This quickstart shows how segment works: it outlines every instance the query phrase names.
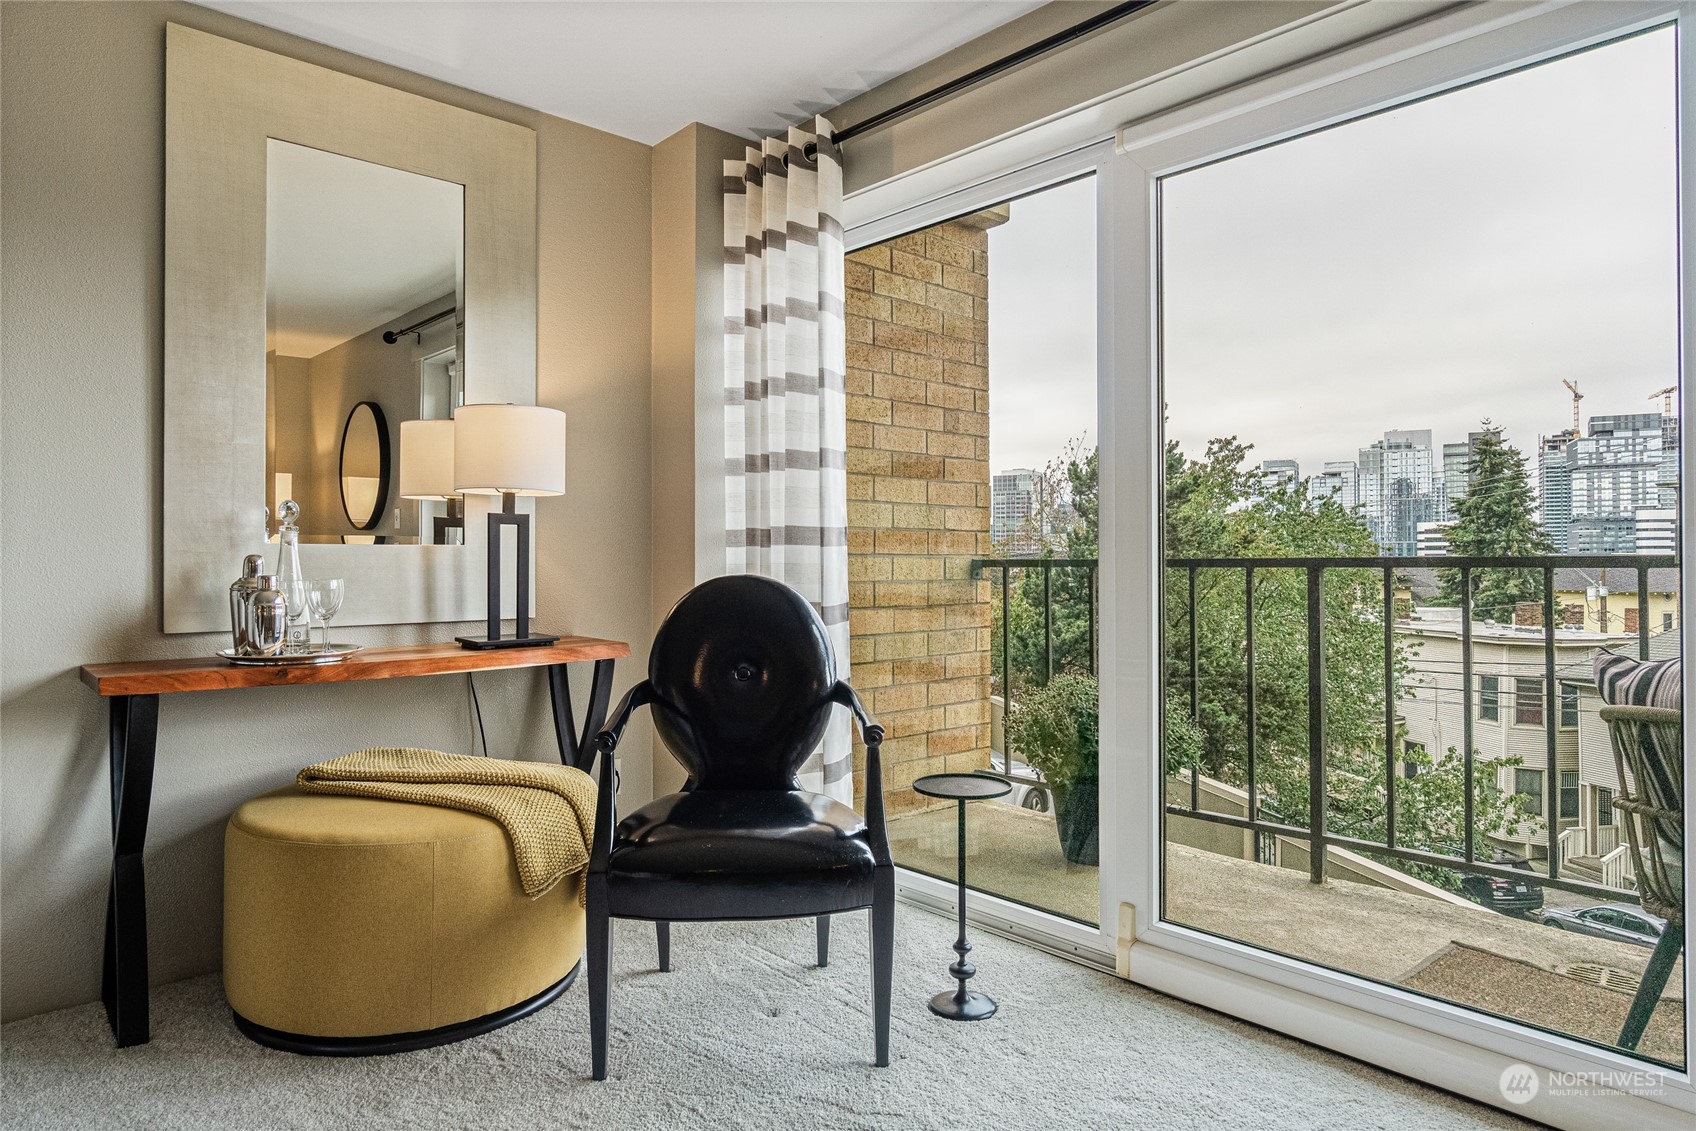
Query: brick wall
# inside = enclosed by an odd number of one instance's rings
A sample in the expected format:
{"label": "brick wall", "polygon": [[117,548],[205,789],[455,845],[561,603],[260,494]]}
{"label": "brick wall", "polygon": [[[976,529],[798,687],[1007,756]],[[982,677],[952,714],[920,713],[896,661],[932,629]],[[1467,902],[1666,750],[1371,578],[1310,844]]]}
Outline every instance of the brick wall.
{"label": "brick wall", "polygon": [[908,787],[926,773],[987,768],[989,764],[989,582],[970,578],[969,561],[989,554],[990,480],[988,457],[988,228],[1006,221],[1006,207],[948,222],[847,256],[847,375],[850,620],[853,683],[886,730],[884,780],[892,814],[927,804]]}

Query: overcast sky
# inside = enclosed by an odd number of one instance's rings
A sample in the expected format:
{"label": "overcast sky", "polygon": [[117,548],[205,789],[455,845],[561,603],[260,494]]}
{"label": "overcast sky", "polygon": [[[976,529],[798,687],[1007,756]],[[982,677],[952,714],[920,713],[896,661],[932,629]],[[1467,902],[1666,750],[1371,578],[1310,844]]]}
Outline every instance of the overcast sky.
{"label": "overcast sky", "polygon": [[[1327,460],[1349,459],[1388,429],[1432,429],[1435,444],[1458,441],[1488,416],[1534,461],[1535,438],[1569,426],[1572,404],[1562,379],[1580,384],[1583,416],[1659,410],[1648,395],[1676,380],[1676,209],[1673,43],[1664,29],[1169,178],[1163,184],[1165,383],[1170,436],[1197,455],[1211,436],[1235,435],[1256,446],[1252,459],[1293,458],[1311,475]],[[1094,185],[1085,181],[1014,202],[1009,223],[991,231],[992,468],[1042,465],[1080,432],[1094,441]]]}
{"label": "overcast sky", "polygon": [[1538,437],[1570,425],[1571,401],[1562,379],[1580,384],[1583,416],[1659,410],[1648,395],[1676,380],[1676,185],[1672,33],[1661,30],[1170,178],[1163,184],[1166,383],[1170,435],[1196,454],[1210,437],[1233,434],[1255,444],[1257,458],[1294,458],[1309,475],[1326,460],[1348,459],[1387,429],[1433,429],[1435,443],[1459,441],[1488,416],[1529,456]]}
{"label": "overcast sky", "polygon": [[1009,221],[989,231],[990,366],[991,370],[990,459],[994,472],[1021,467],[1039,470],[1060,453],[1068,440],[1084,435],[1091,446],[1096,442],[1096,305],[1095,185],[1092,177],[1012,202]]}

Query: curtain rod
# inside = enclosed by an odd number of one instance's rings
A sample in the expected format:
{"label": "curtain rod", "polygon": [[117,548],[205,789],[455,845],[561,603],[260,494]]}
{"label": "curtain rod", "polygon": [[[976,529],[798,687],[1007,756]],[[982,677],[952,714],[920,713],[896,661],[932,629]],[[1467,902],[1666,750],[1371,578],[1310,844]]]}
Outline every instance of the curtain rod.
{"label": "curtain rod", "polygon": [[444,311],[434,316],[429,317],[399,330],[385,331],[382,336],[383,340],[388,344],[396,344],[401,337],[419,332],[426,327],[457,314],[457,306]]}
{"label": "curtain rod", "polygon": [[[1100,29],[1153,5],[1159,0],[1131,0],[1118,4],[1072,26],[1020,49],[850,126],[834,131],[832,141],[839,145],[849,140],[951,96],[992,77],[999,75],[1053,50],[1076,41]],[[816,146],[809,144],[807,150],[814,150]]]}

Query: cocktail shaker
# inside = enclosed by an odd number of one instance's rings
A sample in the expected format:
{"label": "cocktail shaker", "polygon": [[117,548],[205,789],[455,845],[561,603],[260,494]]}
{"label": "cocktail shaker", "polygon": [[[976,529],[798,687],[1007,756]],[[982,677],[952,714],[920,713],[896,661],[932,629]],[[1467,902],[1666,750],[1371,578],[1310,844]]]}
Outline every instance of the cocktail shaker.
{"label": "cocktail shaker", "polygon": [[230,586],[229,594],[234,655],[243,656],[252,654],[248,632],[250,616],[249,607],[250,598],[259,590],[265,562],[262,555],[252,554],[244,558],[242,576]]}
{"label": "cocktail shaker", "polygon": [[288,641],[289,619],[289,604],[276,575],[262,575],[258,578],[260,585],[247,599],[248,620],[247,625],[249,655],[270,657],[282,654]]}

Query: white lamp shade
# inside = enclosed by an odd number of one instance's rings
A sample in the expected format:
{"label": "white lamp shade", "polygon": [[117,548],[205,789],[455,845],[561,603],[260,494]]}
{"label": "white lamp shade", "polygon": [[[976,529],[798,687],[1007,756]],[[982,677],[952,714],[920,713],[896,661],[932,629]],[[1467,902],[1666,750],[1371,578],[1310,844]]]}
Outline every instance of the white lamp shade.
{"label": "white lamp shade", "polygon": [[462,405],[454,414],[454,487],[461,492],[475,494],[557,495],[565,493],[566,414],[546,407],[503,404]]}
{"label": "white lamp shade", "polygon": [[455,423],[451,420],[408,420],[399,425],[400,439],[399,492],[403,499],[442,499],[456,493],[454,482]]}

